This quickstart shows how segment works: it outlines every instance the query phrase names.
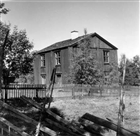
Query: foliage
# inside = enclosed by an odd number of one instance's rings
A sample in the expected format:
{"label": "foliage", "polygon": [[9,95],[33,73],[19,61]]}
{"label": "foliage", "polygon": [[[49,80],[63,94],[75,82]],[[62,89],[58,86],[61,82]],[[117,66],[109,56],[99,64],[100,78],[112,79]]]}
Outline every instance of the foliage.
{"label": "foliage", "polygon": [[98,64],[94,55],[91,51],[91,42],[90,38],[87,37],[83,39],[85,40],[80,41],[78,47],[73,50],[71,62],[70,69],[70,73],[68,77],[69,77],[69,82],[77,84],[85,84],[94,85],[100,83],[100,82],[102,75],[102,74],[98,66]]}
{"label": "foliage", "polygon": [[[132,60],[128,59],[126,61],[126,69],[125,80],[124,84],[127,85],[131,85],[136,86],[140,85],[140,58],[137,54],[136,56],[134,56]],[[122,78],[123,70],[123,55],[122,55],[119,66],[120,78]],[[120,81],[121,83],[121,80]]]}
{"label": "foliage", "polygon": [[0,3],[0,14],[6,14],[10,11],[8,9],[4,7],[6,5],[4,3]]}
{"label": "foliage", "polygon": [[[119,64],[116,64],[112,62],[111,62],[109,66],[108,72],[107,75],[103,75],[105,76],[104,80],[104,84],[108,85],[112,85],[110,86],[114,85],[118,85],[119,78],[118,65]],[[105,80],[106,77],[107,80]],[[104,72],[104,74],[105,74],[105,73]]]}
{"label": "foliage", "polygon": [[[33,71],[32,63],[33,61],[33,57],[30,51],[33,47],[33,43],[30,42],[28,38],[25,30],[18,30],[17,26],[15,26],[13,30],[8,36],[8,40],[6,41],[6,45],[4,50],[3,73],[3,79],[7,79],[7,77],[13,77],[17,78],[21,75],[25,75]],[[4,41],[4,39],[7,31],[10,30],[11,30],[10,25],[2,24],[4,23],[0,22],[0,26],[2,34],[0,41],[2,44]]]}
{"label": "foliage", "polygon": [[17,83],[21,83],[34,84],[34,77],[33,73],[30,73],[26,75],[22,75],[18,77],[20,78],[16,78],[15,81]]}

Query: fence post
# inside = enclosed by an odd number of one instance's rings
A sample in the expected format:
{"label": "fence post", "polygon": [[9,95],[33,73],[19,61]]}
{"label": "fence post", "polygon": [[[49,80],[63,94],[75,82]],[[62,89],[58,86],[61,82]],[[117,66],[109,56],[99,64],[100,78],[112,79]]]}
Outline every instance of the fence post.
{"label": "fence post", "polygon": [[103,87],[100,87],[100,97],[102,97],[102,95]]}
{"label": "fence post", "polygon": [[1,45],[0,48],[0,91],[1,99],[3,99],[2,86],[2,81],[1,83],[2,79],[2,65],[3,67],[2,63],[3,65],[2,53],[3,51]]}
{"label": "fence post", "polygon": [[5,83],[5,102],[7,102],[7,85]]}
{"label": "fence post", "polygon": [[7,89],[5,87],[5,102],[7,102]]}
{"label": "fence post", "polygon": [[36,88],[36,98],[38,98],[38,88]]}
{"label": "fence post", "polygon": [[72,89],[72,99],[75,99],[74,88],[73,86]]}
{"label": "fence post", "polygon": [[102,83],[100,86],[100,83],[98,87],[100,92],[100,97],[102,97],[103,85]]}
{"label": "fence post", "polygon": [[117,136],[121,136],[121,128],[124,124],[124,112],[125,106],[124,99],[125,95],[124,86],[125,77],[126,69],[126,59],[124,55],[123,69],[122,86],[121,84],[120,100],[119,107],[118,119],[117,134]]}
{"label": "fence post", "polygon": [[9,136],[10,136],[10,132],[11,134],[10,130],[10,126],[8,126],[8,132]]}
{"label": "fence post", "polygon": [[83,84],[80,84],[80,90],[81,92],[80,99],[84,98],[83,97]]}
{"label": "fence post", "polygon": [[4,131],[2,127],[1,129],[1,133],[3,136]]}

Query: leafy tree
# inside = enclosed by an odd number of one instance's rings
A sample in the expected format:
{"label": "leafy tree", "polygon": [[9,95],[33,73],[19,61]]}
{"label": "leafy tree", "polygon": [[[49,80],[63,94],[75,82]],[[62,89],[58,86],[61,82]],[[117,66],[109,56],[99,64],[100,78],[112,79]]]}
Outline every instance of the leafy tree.
{"label": "leafy tree", "polygon": [[[104,84],[108,85],[112,85],[110,86],[114,85],[118,85],[119,81],[119,75],[118,68],[118,64],[112,62],[111,64],[110,62],[110,64],[107,75],[106,76],[104,72],[104,74],[105,78],[104,76]],[[106,77],[107,80],[105,80]]]}
{"label": "leafy tree", "polygon": [[[2,77],[3,63],[3,48],[4,46],[2,40],[3,42],[3,37],[2,39],[3,35],[4,32],[5,28],[6,27],[1,27],[2,26],[1,23],[1,19],[0,21],[0,91],[1,99],[3,99],[2,90],[1,91],[2,85]],[[4,3],[0,3],[0,20],[1,18],[2,13],[3,14],[7,14],[7,13],[9,10],[4,7]],[[8,30],[7,33],[6,38],[9,32]],[[6,41],[5,38],[4,40]]]}
{"label": "leafy tree", "polygon": [[6,14],[10,11],[8,9],[4,7],[6,5],[4,3],[0,3],[0,14]]}
{"label": "leafy tree", "polygon": [[133,57],[133,61],[134,67],[135,71],[134,69],[135,73],[134,75],[136,76],[134,76],[135,78],[135,83],[140,85],[140,56],[137,55]]}
{"label": "leafy tree", "polygon": [[31,73],[24,75],[20,75],[18,79],[17,77],[15,80],[16,83],[23,83],[30,84],[34,84],[34,78],[33,73]]}
{"label": "leafy tree", "polygon": [[[30,51],[33,47],[33,43],[30,42],[27,36],[27,34],[25,30],[18,30],[17,26],[15,26],[12,32],[9,34],[4,51],[4,57],[3,66],[4,64],[3,71],[3,79],[7,79],[7,77],[13,77],[17,78],[21,75],[25,75],[33,71],[32,62],[33,62],[33,58],[30,52]],[[0,28],[2,28],[2,35],[0,40],[2,44],[5,36],[7,31],[10,30],[10,25],[2,24],[4,23],[0,22]],[[3,80],[6,82],[7,82],[7,80]]]}
{"label": "leafy tree", "polygon": [[[2,24],[1,19],[0,22],[0,36],[1,34],[0,39],[0,45],[1,47],[3,43],[2,40],[3,42],[5,37],[4,36],[6,32],[9,28],[9,25]],[[0,3],[0,20],[2,15],[2,14],[6,14],[10,11],[6,8],[5,9],[5,4],[4,3]]]}
{"label": "leafy tree", "polygon": [[91,51],[91,42],[90,38],[87,37],[83,39],[85,40],[80,41],[78,47],[74,49],[74,52],[72,54],[73,58],[72,56],[71,64],[70,68],[69,81],[76,84],[87,84],[92,86],[93,85],[100,83],[102,75],[97,63],[95,56]]}
{"label": "leafy tree", "polygon": [[137,54],[136,56],[134,56],[132,61],[129,62],[127,69],[127,74],[128,72],[130,76],[127,76],[126,74],[126,83],[132,85],[136,86],[139,85],[140,85],[140,58]]}
{"label": "leafy tree", "polygon": [[[136,56],[134,56],[132,60],[127,59],[126,62],[126,69],[125,80],[124,84],[127,85],[132,85],[136,86],[140,85],[140,58],[137,54]],[[121,58],[120,64],[119,66],[120,78],[122,78],[123,68],[123,63],[122,65],[123,61],[123,58]]]}
{"label": "leafy tree", "polygon": [[[34,74],[32,70],[31,72],[25,75],[20,75],[18,79],[17,77],[15,80],[16,83],[21,83],[34,84]],[[32,51],[31,53],[33,60],[35,60],[37,53],[37,51]],[[33,64],[32,63],[32,65],[33,65]]]}

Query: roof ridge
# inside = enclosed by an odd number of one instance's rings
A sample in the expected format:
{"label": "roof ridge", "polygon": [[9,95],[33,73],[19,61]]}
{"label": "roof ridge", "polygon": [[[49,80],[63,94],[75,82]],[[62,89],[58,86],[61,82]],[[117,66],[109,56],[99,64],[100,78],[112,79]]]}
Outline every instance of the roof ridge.
{"label": "roof ridge", "polygon": [[38,53],[42,53],[52,50],[54,50],[66,47],[71,46],[77,43],[83,39],[88,37],[92,35],[94,35],[95,37],[95,35],[99,38],[103,40],[105,43],[109,44],[109,46],[115,49],[117,49],[117,48],[105,39],[101,36],[95,32],[93,33],[92,33],[80,36],[74,39],[67,39],[62,41],[56,42],[53,44],[51,44],[51,45],[44,48],[38,51]]}

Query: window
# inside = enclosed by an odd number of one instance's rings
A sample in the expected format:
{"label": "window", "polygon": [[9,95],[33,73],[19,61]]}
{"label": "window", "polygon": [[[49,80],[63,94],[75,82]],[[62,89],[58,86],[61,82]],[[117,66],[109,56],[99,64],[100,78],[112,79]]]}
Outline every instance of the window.
{"label": "window", "polygon": [[62,78],[61,74],[57,74],[56,77],[55,81],[56,79],[55,83],[59,85],[63,84],[62,83]]}
{"label": "window", "polygon": [[41,82],[42,84],[46,84],[46,77],[44,76],[41,77]]}
{"label": "window", "polygon": [[56,51],[58,52],[55,52],[55,65],[60,65],[61,64],[60,61],[60,51]]}
{"label": "window", "polygon": [[104,63],[109,63],[109,51],[103,51],[104,61]]}
{"label": "window", "polygon": [[41,67],[45,67],[45,54],[44,54],[42,55],[41,56]]}

